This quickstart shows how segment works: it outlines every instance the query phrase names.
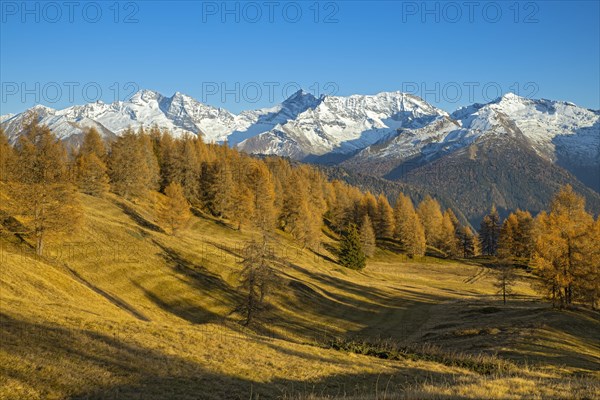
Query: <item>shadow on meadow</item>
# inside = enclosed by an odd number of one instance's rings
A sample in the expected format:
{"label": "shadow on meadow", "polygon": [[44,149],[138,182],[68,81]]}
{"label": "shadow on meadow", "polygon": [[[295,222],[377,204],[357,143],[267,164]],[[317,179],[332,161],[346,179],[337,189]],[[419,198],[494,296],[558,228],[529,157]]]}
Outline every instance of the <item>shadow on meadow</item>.
{"label": "shadow on meadow", "polygon": [[[42,397],[77,399],[236,399],[293,397],[314,394],[328,396],[342,396],[357,393],[371,393],[378,384],[382,391],[385,386],[397,390],[408,383],[447,381],[452,378],[451,374],[434,372],[415,367],[398,367],[393,373],[371,374],[337,374],[309,381],[275,378],[267,382],[256,382],[246,378],[208,371],[210,366],[148,348],[124,338],[125,334],[116,330],[113,335],[100,333],[86,328],[68,329],[61,327],[24,321],[5,314],[0,314],[0,323],[3,350],[10,356],[23,360],[19,368],[12,368],[8,365],[1,366],[2,376],[43,392]],[[331,357],[331,352],[318,355],[305,353],[301,347],[293,350],[268,339],[248,337],[254,344],[266,344],[269,348],[286,356],[346,367],[357,360],[342,360]],[[265,368],[259,357],[253,367]],[[214,351],[217,358],[220,346],[215,346]],[[225,361],[234,364],[235,359]],[[238,365],[242,370],[248,366]],[[215,344],[210,340],[207,345]]]}

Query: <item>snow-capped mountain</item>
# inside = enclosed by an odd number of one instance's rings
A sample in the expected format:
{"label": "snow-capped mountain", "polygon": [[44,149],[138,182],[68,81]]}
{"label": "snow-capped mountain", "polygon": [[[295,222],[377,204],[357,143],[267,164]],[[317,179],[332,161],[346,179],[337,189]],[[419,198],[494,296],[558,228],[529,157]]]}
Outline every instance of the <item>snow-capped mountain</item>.
{"label": "snow-capped mountain", "polygon": [[0,115],[0,123],[4,122],[6,120],[11,118],[16,114],[7,114],[5,115]]}
{"label": "snow-capped mountain", "polygon": [[222,142],[226,140],[233,144],[252,136],[271,130],[278,124],[284,124],[308,108],[315,106],[318,100],[309,93],[299,91],[282,103],[272,108],[242,112],[238,116],[222,108],[216,108],[202,103],[184,94],[177,92],[171,97],[164,96],[157,92],[149,90],[141,90],[125,102],[119,101],[109,104],[98,102],[74,106],[61,110],[57,110],[39,105],[17,115],[2,115],[1,125],[12,141],[22,132],[23,123],[30,113],[36,113],[40,122],[50,127],[57,136],[63,139],[68,139],[81,135],[90,127],[94,127],[106,137],[118,135],[129,128],[136,130],[142,127],[146,128],[154,126],[167,129],[175,135],[187,134],[196,134],[202,136],[206,142]]}
{"label": "snow-capped mountain", "polygon": [[227,138],[228,142],[233,145],[272,129],[277,126],[285,124],[289,121],[294,120],[302,113],[317,106],[320,100],[311,94],[300,89],[282,103],[270,108],[256,110],[244,111],[237,116],[237,127],[235,131],[231,132]]}
{"label": "snow-capped mountain", "polygon": [[600,190],[598,180],[600,164],[600,112],[579,107],[571,103],[546,100],[532,100],[509,93],[487,104],[474,104],[449,114],[412,95],[399,92],[385,92],[374,95],[330,96],[316,97],[301,90],[280,104],[270,108],[246,111],[236,115],[224,109],[212,107],[179,92],[170,97],[148,90],[141,90],[128,100],[108,104],[97,102],[57,110],[40,105],[17,115],[0,116],[1,126],[13,142],[19,134],[25,119],[32,112],[60,138],[76,142],[87,128],[94,127],[107,138],[121,134],[125,129],[156,126],[168,129],[176,135],[187,133],[200,135],[208,142],[228,142],[249,153],[288,156],[295,159],[320,162],[341,162],[345,166],[375,175],[398,178],[397,167],[409,161],[417,167],[491,137],[520,139],[520,145],[529,147],[540,157],[567,169],[589,185]]}
{"label": "snow-capped mountain", "polygon": [[[346,166],[363,170],[368,169],[383,176],[387,175],[400,165],[410,160],[411,168],[421,165],[468,146],[475,142],[490,138],[525,139],[522,145],[531,147],[540,157],[569,169],[587,169],[586,176],[600,168],[600,112],[579,107],[571,103],[546,100],[532,100],[509,93],[487,104],[476,104],[459,109],[450,115],[439,116],[426,125],[419,127],[404,127],[398,130],[392,138],[380,141],[363,149],[350,159],[344,162]],[[409,170],[409,166],[405,166],[400,172]],[[397,171],[389,177],[399,177]]]}
{"label": "snow-capped mountain", "polygon": [[447,116],[447,113],[430,105],[418,97],[400,92],[386,92],[375,95],[353,95],[348,97],[332,96],[324,96],[311,107],[285,123],[280,123],[271,130],[245,140],[237,146],[244,151],[252,153],[285,155],[294,158],[301,159],[307,156],[320,156],[330,153],[350,154],[388,137],[403,127],[417,128],[426,125],[438,117]]}
{"label": "snow-capped mountain", "polygon": [[[175,134],[190,133],[203,135],[207,141],[217,141],[228,135],[235,127],[235,116],[226,110],[205,105],[188,96],[176,92],[172,97],[166,97],[156,92],[148,90],[143,90],[136,93],[126,102],[119,101],[109,104],[98,102],[74,106],[61,110],[55,110],[47,107],[37,106],[29,110],[37,114],[41,123],[49,126],[57,136],[65,139],[82,133],[87,128],[94,126],[105,135],[118,135],[129,128],[136,129],[143,127],[157,126],[168,129]],[[22,128],[22,123],[28,112],[13,116],[1,123],[10,138],[18,135]]]}
{"label": "snow-capped mountain", "polygon": [[524,98],[510,93],[490,103],[483,105],[479,104],[457,110],[451,117],[461,122],[462,126],[475,134],[480,134],[511,129],[506,125],[512,123],[527,138],[536,152],[543,157],[552,162],[568,161],[581,165],[598,165],[600,161],[600,112],[579,107],[572,103],[548,100],[544,99],[536,100]]}

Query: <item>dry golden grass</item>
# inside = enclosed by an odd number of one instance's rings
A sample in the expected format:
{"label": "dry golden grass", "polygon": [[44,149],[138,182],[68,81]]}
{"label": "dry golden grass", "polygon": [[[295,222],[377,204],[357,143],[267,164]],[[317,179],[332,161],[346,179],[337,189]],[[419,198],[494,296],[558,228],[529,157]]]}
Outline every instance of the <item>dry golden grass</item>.
{"label": "dry golden grass", "polygon": [[[0,399],[168,399],[341,398],[365,399],[472,398],[599,398],[599,314],[586,310],[558,312],[539,300],[529,286],[529,278],[524,271],[509,304],[504,308],[492,285],[493,271],[474,262],[443,261],[431,258],[416,261],[380,248],[364,272],[346,270],[332,262],[334,241],[324,235],[324,245],[315,252],[301,248],[282,233],[272,239],[280,279],[261,327],[244,331],[231,313],[240,297],[236,292],[239,253],[245,241],[253,237],[253,232],[238,232],[208,217],[194,217],[189,228],[176,237],[165,235],[155,223],[154,198],[133,204],[111,195],[104,199],[84,196],[86,218],[84,227],[69,238],[56,238],[48,247],[47,256],[40,258],[12,235],[0,236],[0,335]],[[519,367],[519,373],[488,375],[422,357],[392,360],[321,347],[330,336],[365,339],[392,338],[400,344],[431,342],[442,351],[470,354],[499,355]]]}

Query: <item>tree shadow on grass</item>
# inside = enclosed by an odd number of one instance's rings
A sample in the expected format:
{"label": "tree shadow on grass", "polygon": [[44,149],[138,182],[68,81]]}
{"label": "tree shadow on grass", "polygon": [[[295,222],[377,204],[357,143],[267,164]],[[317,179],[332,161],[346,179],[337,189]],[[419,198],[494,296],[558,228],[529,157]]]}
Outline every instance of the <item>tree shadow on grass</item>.
{"label": "tree shadow on grass", "polygon": [[405,251],[403,247],[399,242],[399,241],[391,239],[378,239],[377,242],[377,246],[382,249],[390,251],[397,254],[404,253]]}
{"label": "tree shadow on grass", "polygon": [[116,201],[115,199],[115,204],[127,215],[137,224],[141,227],[152,231],[162,233],[166,232],[159,226],[149,221],[140,214],[132,207],[122,201]]}
{"label": "tree shadow on grass", "polygon": [[[4,353],[17,359],[28,360],[29,369],[16,365],[2,365],[2,375],[19,384],[13,387],[15,391],[20,387],[27,387],[50,397],[87,400],[136,399],[152,400],[225,399],[289,398],[311,395],[342,397],[360,393],[372,395],[376,389],[401,390],[406,384],[444,382],[452,378],[452,374],[430,371],[416,367],[406,367],[398,363],[391,366],[393,372],[379,373],[338,373],[329,375],[319,374],[317,369],[335,365],[337,370],[345,368],[351,369],[358,364],[366,363],[368,359],[338,359],[331,350],[320,356],[306,346],[291,350],[274,341],[264,348],[289,358],[319,362],[315,369],[317,377],[308,381],[279,377],[275,377],[267,381],[257,381],[241,376],[248,367],[260,369],[263,377],[271,372],[284,376],[275,367],[265,363],[260,353],[264,340],[250,336],[239,339],[257,347],[257,359],[227,359],[219,362],[228,364],[229,374],[212,371],[210,365],[204,365],[188,357],[184,358],[146,347],[134,339],[128,339],[128,333],[116,331],[111,335],[97,332],[85,327],[70,329],[59,326],[25,321],[0,313],[0,329]],[[206,345],[237,346],[225,338],[207,340]],[[214,356],[219,357],[218,348],[214,348]],[[176,343],[165,343],[170,347]],[[283,368],[291,367],[283,363]]]}
{"label": "tree shadow on grass", "polygon": [[[406,312],[410,308],[418,307],[421,309],[435,303],[449,300],[444,297],[427,294],[420,291],[409,291],[392,288],[386,291],[313,270],[308,271],[297,265],[289,263],[279,272],[284,283],[279,289],[278,304],[280,319],[272,324],[291,334],[310,340],[314,336],[336,335],[342,332],[351,332],[369,337],[389,336],[393,333],[408,331],[408,328],[402,330]],[[415,317],[409,322],[414,323]]]}
{"label": "tree shadow on grass", "polygon": [[197,303],[193,303],[185,299],[167,299],[156,293],[143,287],[139,283],[132,282],[132,284],[140,289],[149,300],[163,310],[189,322],[196,324],[202,324],[214,322],[220,322],[224,319],[217,314],[199,306]]}
{"label": "tree shadow on grass", "polygon": [[[175,250],[164,245],[153,239],[154,244],[162,250],[161,254],[167,264],[175,273],[174,277],[188,286],[199,295],[210,298],[216,303],[223,304],[233,310],[240,301],[240,294],[219,276],[209,271],[204,267],[189,260]],[[163,309],[172,313],[193,323],[204,323],[221,319],[218,315],[189,302],[181,300],[168,300],[153,291],[134,283],[144,291],[146,297]]]}

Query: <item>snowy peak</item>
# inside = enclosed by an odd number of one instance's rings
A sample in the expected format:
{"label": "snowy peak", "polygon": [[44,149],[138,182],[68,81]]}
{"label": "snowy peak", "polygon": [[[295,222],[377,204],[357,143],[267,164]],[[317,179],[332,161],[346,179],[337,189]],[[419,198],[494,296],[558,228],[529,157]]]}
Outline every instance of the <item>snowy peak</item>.
{"label": "snowy peak", "polygon": [[306,105],[315,105],[318,100],[313,94],[305,91],[301,89],[296,92],[286,99],[282,104],[291,106]]}
{"label": "snowy peak", "polygon": [[11,113],[4,115],[0,115],[0,123],[4,122],[4,121],[9,119],[13,117],[14,117],[15,114],[12,114]]}
{"label": "snowy peak", "polygon": [[374,95],[323,96],[295,118],[284,123],[279,124],[269,131],[250,138],[239,144],[239,148],[251,153],[276,154],[297,158],[303,158],[307,156],[320,156],[330,153],[350,154],[365,147],[390,137],[398,129],[411,126],[416,127],[426,124],[438,116],[448,114],[430,105],[418,97],[399,92],[385,92]]}
{"label": "snowy peak", "polygon": [[130,103],[140,105],[144,105],[154,101],[154,102],[158,102],[164,97],[159,93],[151,90],[143,89],[133,94],[128,101]]}
{"label": "snowy peak", "polygon": [[513,94],[508,94],[485,105],[477,104],[458,110],[451,116],[460,122],[463,128],[482,134],[502,133],[517,130],[529,141],[536,152],[541,156],[554,162],[560,159],[564,160],[568,159],[570,164],[590,165],[598,163],[600,144],[599,112],[579,107],[572,103],[542,99],[537,100],[520,97]]}
{"label": "snowy peak", "polygon": [[153,90],[140,90],[126,101],[107,104],[98,102],[75,106],[60,110],[38,105],[20,114],[1,116],[1,125],[13,142],[20,133],[27,114],[35,111],[41,123],[48,125],[59,137],[66,139],[80,136],[88,127],[95,127],[106,137],[118,135],[127,129],[156,126],[168,129],[176,135],[189,133],[200,135],[208,142],[228,142],[249,153],[274,154],[300,159],[332,155],[345,159],[354,157],[364,162],[371,160],[403,160],[414,157],[430,160],[490,137],[517,138],[547,160],[565,165],[596,167],[600,165],[600,112],[579,107],[571,103],[541,99],[535,100],[508,93],[486,104],[474,104],[457,110],[450,115],[416,96],[396,91],[367,95],[334,96],[324,95],[318,98],[309,92],[299,90],[281,103],[269,108],[245,111],[236,115],[224,109],[204,104],[178,91],[169,98]]}

